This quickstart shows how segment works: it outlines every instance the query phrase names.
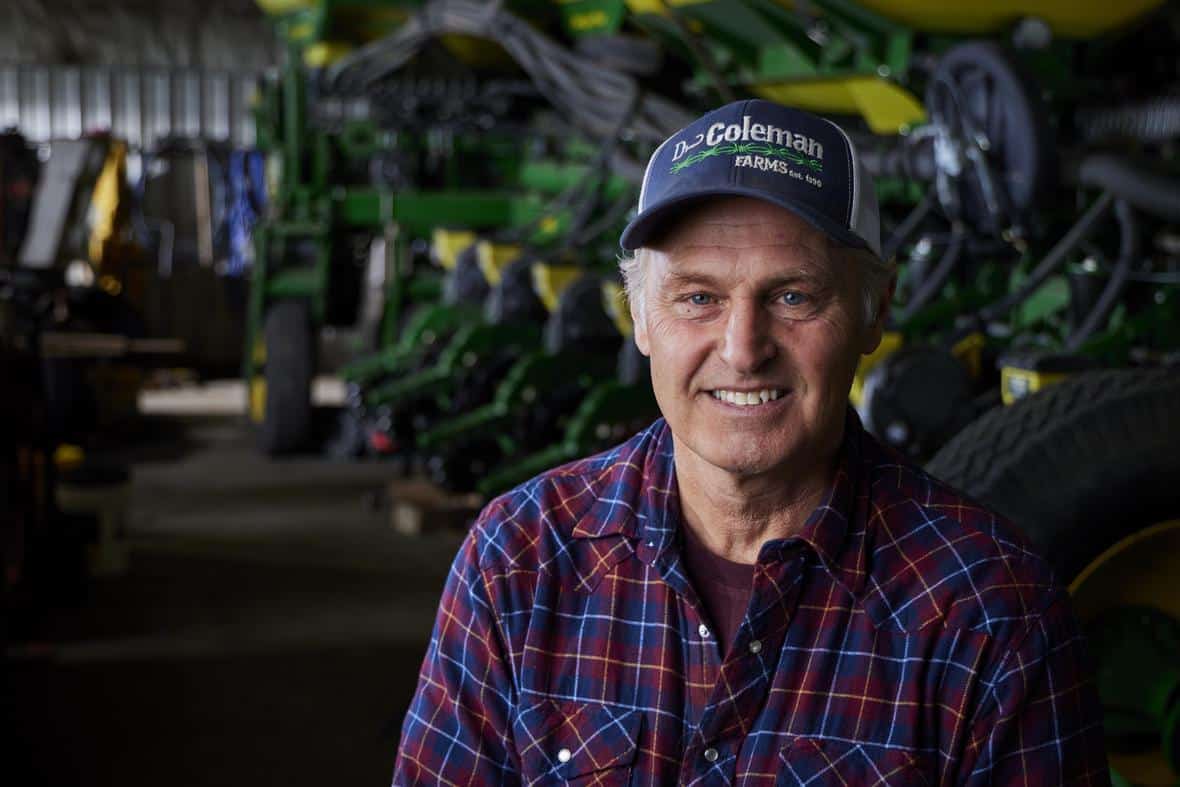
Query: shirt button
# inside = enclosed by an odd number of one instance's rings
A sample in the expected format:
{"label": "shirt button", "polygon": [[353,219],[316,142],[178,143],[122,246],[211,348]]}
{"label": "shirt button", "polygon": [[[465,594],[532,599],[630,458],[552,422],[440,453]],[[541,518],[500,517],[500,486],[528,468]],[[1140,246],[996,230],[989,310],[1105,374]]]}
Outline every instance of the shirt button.
{"label": "shirt button", "polygon": [[571,754],[570,750],[566,748],[563,748],[558,751],[557,755],[557,759],[562,763],[567,763],[571,758]]}
{"label": "shirt button", "polygon": [[704,639],[708,639],[710,635],[710,631],[706,625],[700,623],[698,630],[699,636]]}
{"label": "shirt button", "polygon": [[754,640],[749,643],[748,648],[750,653],[757,654],[761,652],[762,648],[762,644],[760,640]]}
{"label": "shirt button", "polygon": [[713,763],[717,761],[719,757],[718,751],[714,748],[709,748],[704,751],[703,756],[708,762]]}

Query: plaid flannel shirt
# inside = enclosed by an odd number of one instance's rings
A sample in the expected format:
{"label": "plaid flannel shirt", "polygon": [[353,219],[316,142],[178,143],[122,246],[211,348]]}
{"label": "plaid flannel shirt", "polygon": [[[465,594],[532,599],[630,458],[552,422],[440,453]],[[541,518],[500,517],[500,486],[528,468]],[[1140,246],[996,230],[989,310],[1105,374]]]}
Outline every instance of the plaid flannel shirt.
{"label": "plaid flannel shirt", "polygon": [[1109,783],[1098,704],[1068,597],[1011,525],[879,446],[850,411],[840,466],[829,492],[799,534],[761,547],[748,610],[728,655],[720,653],[701,604],[682,567],[678,535],[679,507],[670,431],[663,419],[614,450],[545,473],[488,504],[460,550],[447,581],[417,690],[404,722],[393,784],[764,785],[1047,785]]}

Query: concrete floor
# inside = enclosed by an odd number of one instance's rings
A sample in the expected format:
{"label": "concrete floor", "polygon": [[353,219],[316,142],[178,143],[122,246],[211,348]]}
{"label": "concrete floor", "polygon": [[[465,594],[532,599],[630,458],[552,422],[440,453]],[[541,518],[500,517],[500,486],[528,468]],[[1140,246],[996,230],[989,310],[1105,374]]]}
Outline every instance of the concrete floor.
{"label": "concrete floor", "polygon": [[[402,719],[413,690],[446,571],[462,536],[453,532],[404,537],[389,530],[387,514],[365,502],[392,475],[388,465],[331,463],[307,458],[272,463],[258,456],[239,420],[206,418],[181,423],[186,450],[179,458],[151,458],[149,450],[136,453],[128,537],[131,548],[130,570],[123,576],[91,581],[72,599],[60,601],[39,618],[23,640],[10,644],[5,689],[10,726],[0,781],[14,785],[172,785],[388,785]],[[175,418],[158,420],[162,433],[176,430]]]}

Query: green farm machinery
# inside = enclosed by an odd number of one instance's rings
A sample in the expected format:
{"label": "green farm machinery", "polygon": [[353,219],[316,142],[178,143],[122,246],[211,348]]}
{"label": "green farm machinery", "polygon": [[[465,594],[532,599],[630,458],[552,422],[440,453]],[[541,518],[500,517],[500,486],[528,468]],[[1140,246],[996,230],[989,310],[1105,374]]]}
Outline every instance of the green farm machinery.
{"label": "green farm machinery", "polygon": [[333,90],[326,65],[335,56],[401,24],[416,4],[264,2],[288,48],[281,76],[265,85],[256,107],[259,147],[268,153],[273,195],[270,211],[254,231],[255,254],[244,373],[250,387],[250,411],[263,450],[274,455],[307,447],[312,430],[310,393],[320,327],[353,325],[357,318],[366,262],[375,247],[383,253],[383,310],[374,339],[384,351],[396,345],[409,307],[439,300],[442,275],[425,253],[435,229],[493,232],[529,226],[539,236],[561,233],[573,214],[552,198],[585,181],[595,146],[572,133],[560,119],[539,117],[540,93],[520,76],[492,71],[483,79],[481,49],[455,40],[453,59],[433,50],[433,62],[360,92]]}
{"label": "green farm machinery", "polygon": [[[1176,664],[1175,605],[1143,591],[1127,604],[1156,606],[1134,626],[1087,602],[1111,555],[1141,554],[1146,532],[1162,554],[1174,554],[1180,424],[1175,404],[1180,352],[1180,98],[1180,9],[1156,0],[1101,4],[1040,0],[948,4],[924,0],[576,0],[555,2],[266,0],[288,49],[287,64],[259,101],[259,139],[278,179],[272,210],[257,232],[246,376],[263,449],[276,454],[308,445],[317,329],[355,321],[364,259],[376,238],[384,256],[384,309],[371,351],[342,368],[349,399],[332,451],[341,456],[393,456],[452,490],[490,497],[542,470],[621,440],[657,414],[642,358],[634,348],[615,268],[616,237],[636,196],[643,164],[656,144],[704,108],[747,96],[767,98],[832,116],[854,136],[878,187],[886,254],[900,266],[893,318],[879,351],[863,359],[851,396],[866,425],[881,439],[1016,519],[1071,581],[1107,664],[1107,642],[1134,641],[1147,662]],[[1167,669],[1148,687],[1107,670],[1099,674],[1117,766],[1132,782],[1147,783],[1176,763],[1176,697]]]}

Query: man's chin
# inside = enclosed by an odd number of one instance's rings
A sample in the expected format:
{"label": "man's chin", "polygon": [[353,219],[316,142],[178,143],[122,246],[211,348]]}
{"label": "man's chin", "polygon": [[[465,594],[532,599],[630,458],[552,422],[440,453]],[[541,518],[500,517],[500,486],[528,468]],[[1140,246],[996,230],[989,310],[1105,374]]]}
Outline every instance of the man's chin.
{"label": "man's chin", "polygon": [[719,444],[705,450],[700,457],[710,464],[738,478],[763,476],[782,468],[787,464],[790,452],[779,448],[772,448],[768,446],[757,447],[750,445],[750,439],[741,440],[742,435],[731,435],[723,442],[731,444],[725,445]]}

